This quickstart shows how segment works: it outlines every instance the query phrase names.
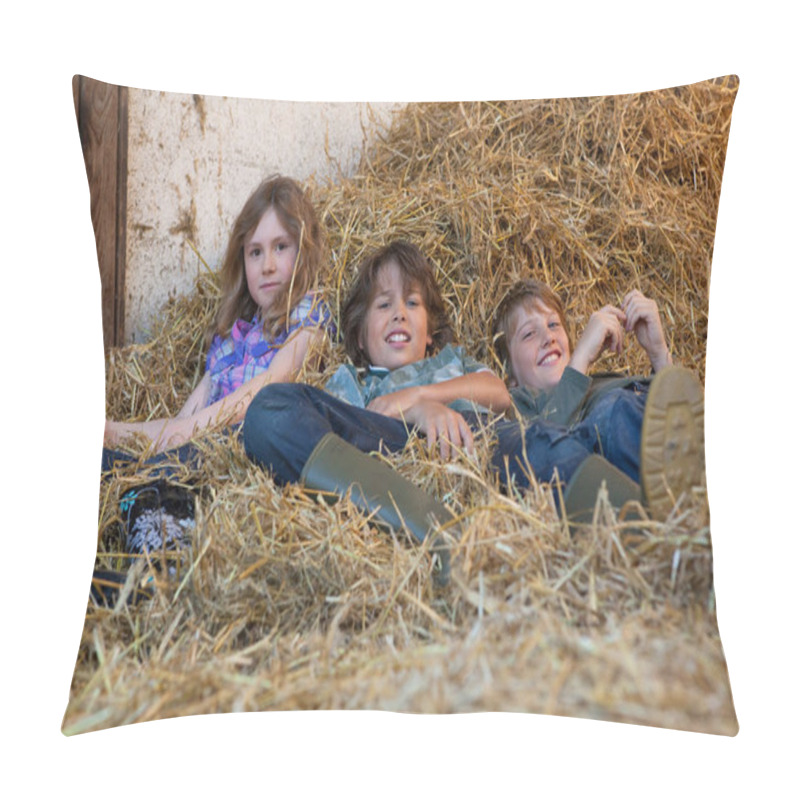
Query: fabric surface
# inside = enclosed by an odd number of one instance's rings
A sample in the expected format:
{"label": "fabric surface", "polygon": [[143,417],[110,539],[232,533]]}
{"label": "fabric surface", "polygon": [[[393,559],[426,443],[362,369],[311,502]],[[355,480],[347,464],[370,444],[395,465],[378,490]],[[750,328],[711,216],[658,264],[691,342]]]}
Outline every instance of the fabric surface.
{"label": "fabric surface", "polygon": [[[481,371],[488,371],[488,367],[480,363],[464,352],[462,347],[448,344],[436,355],[391,371],[381,367],[371,367],[365,371],[358,370],[351,364],[342,364],[325,386],[328,392],[354,406],[364,408],[375,398],[407,388],[437,383]],[[462,399],[458,399],[447,405],[457,411],[476,411],[480,413],[489,413],[487,409]]]}
{"label": "fabric surface", "polygon": [[[347,402],[319,388],[301,384],[272,384],[263,388],[252,401],[245,417],[243,437],[246,452],[253,461],[269,470],[277,483],[284,484],[297,481],[308,457],[325,434],[334,433],[363,452],[395,452],[405,448],[410,431],[404,422]],[[471,427],[476,428],[482,416],[471,411],[460,412]]]}
{"label": "fabric surface", "polygon": [[266,337],[258,315],[249,321],[238,319],[227,337],[214,336],[206,360],[206,369],[211,378],[211,390],[207,406],[223,398],[257,375],[267,370],[278,351],[294,333],[303,328],[331,329],[331,315],[327,305],[311,292],[303,298],[291,312],[286,330],[282,331],[273,339]]}
{"label": "fabric surface", "polygon": [[[149,459],[143,440],[129,450],[104,450],[96,529],[80,533],[97,540],[94,573],[107,582],[90,593],[62,730],[71,734],[190,714],[306,709],[388,709],[411,713],[526,712],[734,735],[738,727],[718,629],[707,494],[701,479],[672,506],[669,517],[637,528],[608,503],[598,503],[592,524],[574,536],[558,505],[561,486],[596,451],[633,472],[646,379],[572,375],[550,396],[514,398],[535,424],[490,420],[462,401],[451,404],[479,433],[474,454],[443,461],[401,422],[366,410],[373,398],[426,382],[445,380],[496,365],[490,323],[509,285],[524,277],[540,278],[571,299],[566,315],[579,326],[604,302],[616,302],[635,284],[660,303],[673,355],[702,376],[705,365],[709,278],[718,200],[737,79],[729,77],[659,91],[615,96],[400,105],[379,136],[358,128],[370,169],[337,172],[335,184],[300,174],[236,116],[246,103],[249,120],[272,124],[276,106],[250,101],[115,87],[83,88],[75,106],[91,113],[127,91],[129,163],[107,162],[98,145],[119,143],[119,113],[80,120],[101,273],[106,344],[106,414],[114,420],[175,416],[206,367],[215,373],[210,403],[267,368],[276,354],[253,319],[245,319],[204,353],[201,340],[219,299],[216,276],[197,269],[196,255],[214,272],[222,262],[227,231],[249,189],[277,168],[305,184],[327,239],[319,286],[331,309],[297,308],[283,341],[300,326],[336,323],[360,263],[373,249],[401,236],[420,246],[430,261],[457,342],[408,370],[337,368],[342,344],[328,342],[319,373],[305,376],[311,385],[272,384],[255,398],[243,424]],[[431,581],[430,560],[416,542],[387,534],[348,499],[329,504],[293,485],[314,446],[333,431],[454,512],[458,523],[445,532],[455,578],[443,593]],[[128,492],[156,477],[189,488],[196,506],[195,523],[159,503],[134,519],[123,507]],[[146,327],[127,327],[150,268],[165,299],[151,339]],[[154,150],[180,140],[173,172],[152,170]],[[127,579],[136,603],[113,605]],[[648,370],[630,339],[631,370]],[[598,363],[611,370],[622,366],[616,353]],[[149,559],[127,553],[126,545],[148,551]],[[131,736],[147,736],[146,726],[131,725]],[[93,123],[110,121],[101,140]],[[316,106],[303,119],[326,119]],[[306,136],[285,146],[306,148]]]}

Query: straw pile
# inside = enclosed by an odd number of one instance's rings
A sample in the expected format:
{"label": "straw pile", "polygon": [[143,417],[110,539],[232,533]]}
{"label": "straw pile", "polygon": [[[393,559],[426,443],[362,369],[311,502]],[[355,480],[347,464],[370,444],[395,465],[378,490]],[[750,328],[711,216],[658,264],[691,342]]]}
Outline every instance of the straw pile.
{"label": "straw pile", "polygon": [[[326,506],[291,486],[281,490],[247,460],[239,443],[217,433],[200,441],[205,457],[199,482],[195,544],[176,581],[160,581],[155,598],[134,608],[100,609],[89,606],[64,731],[78,732],[171,716],[243,710],[361,708],[422,712],[516,710],[588,717],[727,734],[737,728],[715,616],[709,520],[704,486],[682,499],[667,523],[647,523],[636,535],[600,497],[593,526],[572,538],[555,511],[550,488],[536,486],[524,495],[502,495],[487,471],[489,437],[479,437],[477,457],[443,465],[417,441],[389,460],[396,469],[450,505],[460,518],[463,535],[453,541],[454,573],[450,587],[435,590],[426,549],[376,529],[346,499]],[[391,126],[365,153],[357,176],[310,187],[329,235],[331,269],[324,282],[335,314],[363,253],[399,235],[417,242],[436,264],[459,341],[480,359],[492,363],[487,319],[512,280],[533,273],[563,291],[577,334],[593,310],[636,287],[658,301],[675,359],[704,373],[709,279],[716,213],[736,79],[726,79],[646,95],[526,102],[412,105],[397,114]],[[214,274],[203,267],[194,296],[169,303],[151,343],[110,353],[107,374],[107,413],[110,418],[143,418],[175,413],[203,369],[202,337],[218,296]],[[122,470],[101,486],[98,565],[120,567],[118,498],[142,476]],[[647,365],[635,346],[598,368],[644,370]],[[337,344],[329,346],[324,373],[305,378],[321,384],[344,356]]]}

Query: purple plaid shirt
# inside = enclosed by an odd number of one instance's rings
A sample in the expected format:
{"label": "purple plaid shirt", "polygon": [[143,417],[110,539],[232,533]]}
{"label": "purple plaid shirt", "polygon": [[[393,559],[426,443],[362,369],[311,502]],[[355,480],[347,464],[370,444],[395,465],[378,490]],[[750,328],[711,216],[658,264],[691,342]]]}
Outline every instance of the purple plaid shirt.
{"label": "purple plaid shirt", "polygon": [[211,376],[211,389],[208,405],[220,400],[269,367],[275,355],[291,334],[301,328],[318,328],[323,330],[331,328],[330,312],[326,304],[312,293],[306,295],[292,311],[288,321],[288,327],[272,340],[265,339],[262,322],[256,316],[250,322],[240,319],[235,322],[229,335],[223,339],[217,335],[212,341],[206,361],[206,370]]}

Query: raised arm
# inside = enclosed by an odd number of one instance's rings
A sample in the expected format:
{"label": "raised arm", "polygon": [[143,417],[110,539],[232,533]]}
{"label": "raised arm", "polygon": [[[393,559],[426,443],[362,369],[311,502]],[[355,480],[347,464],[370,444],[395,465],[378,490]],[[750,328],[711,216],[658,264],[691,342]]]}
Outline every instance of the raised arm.
{"label": "raised arm", "polygon": [[673,362],[667,345],[657,305],[655,301],[645,296],[638,290],[633,290],[624,297],[622,308],[626,318],[625,327],[626,331],[632,331],[647,354],[654,372],[657,372]]}
{"label": "raised arm", "polygon": [[[154,442],[157,451],[182,445],[203,429],[234,424],[242,420],[251,401],[261,388],[269,383],[293,381],[300,371],[311,346],[320,340],[325,334],[317,329],[303,328],[290,337],[277,353],[267,369],[248,381],[221,400],[203,408],[197,408],[198,401],[204,393],[207,398],[209,387],[203,389],[204,382],[211,379],[206,375],[189,398],[178,416],[140,422],[126,423],[106,421],[104,441],[108,445],[115,445],[133,434],[142,433]],[[185,410],[192,412],[182,417]]]}
{"label": "raised arm", "polygon": [[618,354],[621,353],[624,334],[625,315],[622,310],[611,305],[607,305],[592,314],[584,331],[574,349],[569,365],[577,371],[583,374],[587,374],[589,368],[600,356],[604,351],[609,350]]}

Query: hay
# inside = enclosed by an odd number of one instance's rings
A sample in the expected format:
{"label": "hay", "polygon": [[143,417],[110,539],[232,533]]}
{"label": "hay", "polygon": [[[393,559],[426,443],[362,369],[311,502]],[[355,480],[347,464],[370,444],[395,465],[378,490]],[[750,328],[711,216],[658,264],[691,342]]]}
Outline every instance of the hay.
{"label": "hay", "polygon": [[[434,590],[426,550],[373,528],[347,499],[328,506],[291,487],[281,490],[247,460],[240,445],[217,433],[204,440],[195,546],[175,583],[160,583],[154,600],[133,609],[88,609],[64,730],[71,733],[165,717],[225,711],[314,708],[373,708],[420,712],[524,710],[730,734],[737,728],[715,616],[708,510],[703,486],[681,501],[668,521],[632,529],[600,498],[594,524],[573,539],[557,516],[549,488],[536,486],[524,495],[503,495],[488,476],[489,435],[477,437],[477,457],[442,466],[417,441],[389,460],[395,468],[450,505],[461,520],[462,536],[452,541],[455,575],[449,588]],[[709,277],[717,209],[735,81],[728,79],[645,95],[528,102],[432,104],[407,106],[365,154],[356,177],[310,186],[333,252],[324,287],[336,314],[363,253],[399,235],[415,240],[434,261],[459,341],[482,360],[492,361],[487,319],[512,281],[533,273],[564,291],[576,334],[595,309],[636,287],[658,301],[676,360],[704,374]],[[142,419],[176,412],[203,369],[202,337],[219,297],[215,275],[204,267],[193,296],[170,301],[150,342],[110,353],[107,374],[107,416]],[[140,476],[122,470],[101,487],[98,564],[120,568],[118,499]],[[633,345],[619,358],[606,358],[598,368],[645,370],[643,355]],[[340,345],[328,347],[325,370],[305,379],[320,385],[343,358]]]}

